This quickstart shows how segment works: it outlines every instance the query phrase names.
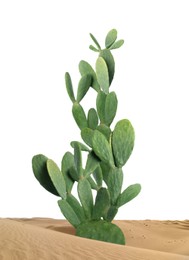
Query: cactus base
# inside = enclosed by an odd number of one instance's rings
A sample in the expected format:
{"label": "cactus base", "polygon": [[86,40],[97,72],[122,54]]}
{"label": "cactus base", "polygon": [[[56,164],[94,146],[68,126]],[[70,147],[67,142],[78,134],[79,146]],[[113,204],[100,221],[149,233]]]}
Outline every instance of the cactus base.
{"label": "cactus base", "polygon": [[118,244],[125,245],[125,238],[123,233],[119,227],[114,224],[111,223],[103,220],[93,220],[95,221],[91,221],[83,223],[77,226],[76,231],[76,235],[82,237],[90,239],[98,240],[106,242],[114,243]]}

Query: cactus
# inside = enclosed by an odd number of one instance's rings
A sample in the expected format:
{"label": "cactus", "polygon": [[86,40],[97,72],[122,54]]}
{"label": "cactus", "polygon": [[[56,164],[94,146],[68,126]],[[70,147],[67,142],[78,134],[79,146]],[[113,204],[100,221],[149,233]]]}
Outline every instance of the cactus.
{"label": "cactus", "polygon": [[[108,32],[105,41],[105,47],[103,50],[94,35],[89,34],[95,45],[88,46],[92,51],[99,53],[94,69],[89,63],[83,60],[79,64],[79,71],[81,75],[75,95],[70,74],[66,71],[65,78],[65,83],[67,92],[72,104],[72,114],[75,121],[80,130],[82,141],[72,141],[70,144],[73,149],[73,153],[67,150],[62,159],[61,170],[53,160],[41,154],[35,155],[32,160],[32,166],[35,177],[46,190],[59,197],[58,205],[63,215],[73,226],[76,230],[76,236],[124,245],[126,243],[124,235],[120,228],[111,222],[115,217],[120,207],[132,200],[141,192],[141,184],[135,184],[131,185],[122,191],[123,177],[123,167],[131,155],[134,145],[135,133],[132,125],[128,119],[123,119],[117,122],[113,130],[111,129],[111,125],[116,115],[118,102],[116,93],[110,90],[115,71],[115,62],[111,50],[116,49],[122,46],[124,42],[123,40],[117,40],[117,31],[113,29]],[[96,108],[92,108],[86,113],[81,103],[91,87],[96,92]],[[77,184],[78,200],[72,193],[72,187]],[[83,153],[87,153],[86,162],[83,162]],[[92,197],[96,194],[95,199]]]}

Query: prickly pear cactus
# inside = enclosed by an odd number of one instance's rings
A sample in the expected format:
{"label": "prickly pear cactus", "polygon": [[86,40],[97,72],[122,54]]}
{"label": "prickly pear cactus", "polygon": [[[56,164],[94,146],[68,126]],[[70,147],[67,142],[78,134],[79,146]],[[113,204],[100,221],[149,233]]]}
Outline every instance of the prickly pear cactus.
{"label": "prickly pear cactus", "polygon": [[[141,189],[140,184],[133,184],[122,191],[123,177],[123,173],[122,168],[130,157],[134,146],[135,133],[132,125],[128,119],[123,119],[117,122],[113,130],[111,128],[111,124],[116,116],[118,101],[115,91],[110,91],[111,84],[114,77],[115,67],[115,63],[111,51],[122,46],[124,42],[123,40],[117,40],[117,31],[113,29],[107,33],[105,40],[105,47],[103,50],[95,37],[90,34],[95,46],[91,45],[88,47],[99,54],[94,68],[87,62],[83,60],[79,62],[79,70],[81,78],[78,84],[77,91],[74,91],[71,78],[68,72],[65,75],[65,83],[68,95],[72,103],[72,111],[73,117],[81,132],[81,137],[84,142],[72,141],[71,145],[73,152],[66,152],[62,158],[61,169],[52,160],[41,154],[35,155],[32,160],[32,166],[35,177],[46,190],[59,197],[58,204],[62,213],[67,220],[75,227],[77,236],[125,245],[125,238],[120,228],[111,222],[117,214],[119,208],[133,199],[138,195]],[[89,88],[93,88],[96,95],[96,107],[91,109],[86,113],[81,104],[82,99],[87,95]],[[72,193],[73,184],[77,184],[78,200]],[[87,154],[87,161],[83,163],[82,156],[83,152]],[[96,191],[96,197],[94,201],[92,190]]]}

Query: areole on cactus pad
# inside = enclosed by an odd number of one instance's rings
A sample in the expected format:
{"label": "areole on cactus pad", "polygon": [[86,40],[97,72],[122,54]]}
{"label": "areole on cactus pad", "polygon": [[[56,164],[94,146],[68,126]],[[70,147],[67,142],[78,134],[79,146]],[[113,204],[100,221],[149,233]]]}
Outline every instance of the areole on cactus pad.
{"label": "areole on cactus pad", "polygon": [[[58,204],[63,215],[76,229],[76,235],[81,237],[119,244],[124,245],[125,241],[124,235],[120,228],[111,222],[115,217],[120,207],[132,200],[141,192],[141,184],[132,184],[122,192],[123,176],[124,176],[122,168],[130,157],[134,146],[135,135],[133,126],[128,119],[123,119],[117,122],[113,130],[111,129],[111,125],[116,115],[118,102],[116,93],[114,91],[110,92],[110,86],[114,77],[115,67],[114,59],[111,50],[116,49],[122,46],[124,42],[123,40],[117,40],[117,31],[113,29],[107,33],[105,40],[105,47],[103,50],[95,37],[90,34],[95,46],[91,45],[88,47],[99,54],[94,68],[87,62],[83,60],[79,62],[79,71],[81,75],[76,92],[75,93],[71,78],[67,71],[65,75],[65,83],[68,95],[72,103],[72,114],[74,119],[80,130],[81,137],[84,142],[78,141],[72,141],[71,146],[74,152],[67,151],[62,158],[61,168],[51,159],[41,154],[35,155],[32,159],[32,166],[35,177],[46,190],[59,197]],[[96,95],[96,107],[91,107],[87,114],[81,104],[81,102],[91,87]],[[72,188],[77,183],[78,199],[72,193]],[[87,152],[87,158],[85,164],[83,163],[82,154]],[[96,194],[95,200],[92,196]]]}

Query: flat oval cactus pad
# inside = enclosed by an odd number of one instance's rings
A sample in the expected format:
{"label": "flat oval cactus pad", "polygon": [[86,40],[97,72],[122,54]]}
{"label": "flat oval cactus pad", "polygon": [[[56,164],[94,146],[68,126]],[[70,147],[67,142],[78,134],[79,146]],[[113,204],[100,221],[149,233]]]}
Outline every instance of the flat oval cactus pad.
{"label": "flat oval cactus pad", "polygon": [[77,226],[76,231],[76,235],[81,237],[98,240],[106,242],[114,243],[118,244],[125,245],[125,238],[123,233],[119,227],[114,224],[111,224],[113,223],[102,220],[94,221],[96,220],[87,222],[85,222]]}

